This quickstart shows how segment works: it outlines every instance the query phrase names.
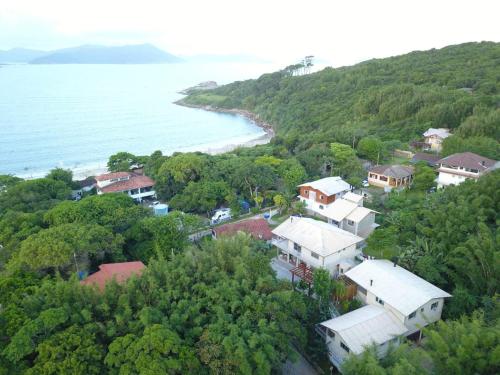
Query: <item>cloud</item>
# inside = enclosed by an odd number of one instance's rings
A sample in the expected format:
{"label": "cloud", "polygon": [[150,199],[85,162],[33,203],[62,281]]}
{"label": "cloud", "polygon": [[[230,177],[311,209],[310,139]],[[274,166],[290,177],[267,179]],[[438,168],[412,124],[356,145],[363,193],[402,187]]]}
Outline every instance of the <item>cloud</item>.
{"label": "cloud", "polygon": [[187,55],[201,53],[244,53],[284,61],[308,54],[319,55],[332,61],[335,66],[348,64],[374,57],[381,57],[403,53],[417,49],[425,49],[469,41],[491,40],[500,41],[500,33],[497,17],[500,12],[500,2],[485,0],[468,1],[454,0],[423,0],[416,2],[396,0],[362,1],[310,0],[306,1],[258,0],[249,1],[227,0],[185,0],[181,1],[161,0],[91,0],[79,1],[57,0],[2,0],[0,11],[0,48],[19,46],[53,48],[85,43],[120,44],[140,42],[151,42],[173,53]]}

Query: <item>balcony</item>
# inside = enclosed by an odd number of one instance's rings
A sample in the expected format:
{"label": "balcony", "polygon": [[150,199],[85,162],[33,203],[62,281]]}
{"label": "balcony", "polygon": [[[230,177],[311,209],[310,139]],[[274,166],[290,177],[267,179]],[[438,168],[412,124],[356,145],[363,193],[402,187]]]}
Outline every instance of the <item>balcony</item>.
{"label": "balcony", "polygon": [[282,250],[286,252],[290,252],[288,246],[288,240],[281,238],[274,238],[271,240],[271,244]]}

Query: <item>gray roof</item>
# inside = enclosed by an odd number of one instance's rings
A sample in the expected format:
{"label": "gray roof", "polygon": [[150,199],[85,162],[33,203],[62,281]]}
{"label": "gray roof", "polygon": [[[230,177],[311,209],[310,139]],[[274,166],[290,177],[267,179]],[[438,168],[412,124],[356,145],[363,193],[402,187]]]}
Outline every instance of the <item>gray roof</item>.
{"label": "gray roof", "polygon": [[396,266],[391,262],[387,260],[366,260],[357,266],[346,272],[345,275],[359,285],[375,295],[406,316],[413,312],[428,302],[433,299],[451,297],[451,295],[400,266]]}
{"label": "gray roof", "polygon": [[364,239],[330,224],[309,218],[294,217],[292,216],[286,220],[271,232],[280,237],[288,239],[300,245],[325,257],[337,253],[346,248],[363,241]]}
{"label": "gray roof", "polygon": [[333,176],[310,182],[299,185],[299,187],[310,187],[320,191],[326,195],[329,196],[345,191],[350,191],[351,186],[340,177],[338,176]]}
{"label": "gray roof", "polygon": [[396,165],[380,165],[382,166],[377,166],[370,169],[370,172],[390,177],[397,178],[401,178],[408,177],[413,174],[414,168],[410,166]]}
{"label": "gray roof", "polygon": [[422,135],[425,137],[436,136],[441,138],[444,139],[450,136],[451,135],[449,131],[449,129],[443,128],[430,128]]}
{"label": "gray roof", "polygon": [[321,325],[339,334],[352,352],[358,354],[364,351],[366,347],[374,343],[379,345],[384,343],[407,332],[407,328],[390,312],[381,307],[374,305],[367,305],[348,313],[321,323]]}

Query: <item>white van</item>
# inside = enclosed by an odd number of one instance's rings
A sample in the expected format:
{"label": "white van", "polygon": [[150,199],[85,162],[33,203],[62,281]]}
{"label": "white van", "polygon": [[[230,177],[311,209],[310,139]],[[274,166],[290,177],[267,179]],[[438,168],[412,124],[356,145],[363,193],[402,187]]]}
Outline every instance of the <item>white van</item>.
{"label": "white van", "polygon": [[231,219],[232,217],[230,208],[223,208],[225,209],[220,209],[215,212],[211,219],[211,224],[214,225]]}

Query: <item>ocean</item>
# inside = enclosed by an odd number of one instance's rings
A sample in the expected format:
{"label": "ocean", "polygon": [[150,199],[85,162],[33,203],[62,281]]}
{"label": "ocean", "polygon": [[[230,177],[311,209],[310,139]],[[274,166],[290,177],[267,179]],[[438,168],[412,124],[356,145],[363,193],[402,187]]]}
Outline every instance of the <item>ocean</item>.
{"label": "ocean", "polygon": [[12,174],[26,178],[42,176],[55,166],[74,170],[75,175],[80,177],[104,170],[109,156],[122,150],[139,155],[148,155],[157,150],[169,155],[176,151],[205,151],[233,144],[241,144],[264,135],[263,130],[245,118],[229,114],[222,114],[179,106],[172,103],[183,97],[177,92],[205,81],[214,80],[221,84],[257,77],[278,68],[267,64],[181,64],[144,65],[0,65],[0,174]]}

